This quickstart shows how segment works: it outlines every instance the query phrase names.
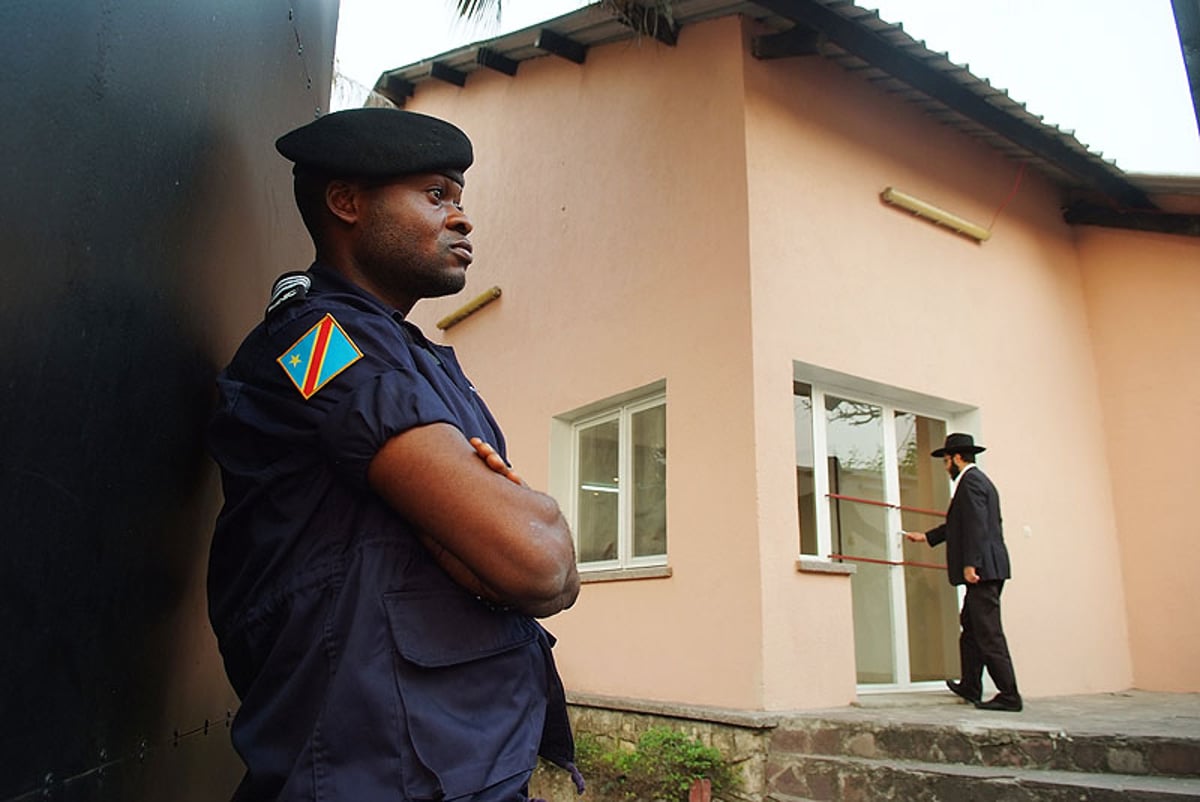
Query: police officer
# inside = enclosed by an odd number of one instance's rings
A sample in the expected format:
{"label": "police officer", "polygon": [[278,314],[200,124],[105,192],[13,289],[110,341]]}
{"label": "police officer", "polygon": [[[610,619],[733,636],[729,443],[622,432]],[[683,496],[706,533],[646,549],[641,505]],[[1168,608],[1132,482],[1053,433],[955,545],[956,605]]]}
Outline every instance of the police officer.
{"label": "police officer", "polygon": [[474,156],[466,134],[443,120],[396,109],[366,108],[328,114],[279,138],[276,149],[294,163],[295,200],[317,251],[313,266],[277,280],[265,319],[251,331],[218,381],[221,398],[210,429],[210,448],[221,469],[225,501],[213,538],[208,577],[210,615],[230,681],[242,701],[231,736],[248,769],[234,800],[453,800],[491,802],[524,800],[538,753],[574,772],[572,739],[548,633],[535,620],[571,607],[579,591],[571,534],[554,500],[527,487],[508,467],[503,434],[448,347],[431,343],[406,317],[418,300],[458,292],[472,259],[471,224],[462,207],[464,175]]}

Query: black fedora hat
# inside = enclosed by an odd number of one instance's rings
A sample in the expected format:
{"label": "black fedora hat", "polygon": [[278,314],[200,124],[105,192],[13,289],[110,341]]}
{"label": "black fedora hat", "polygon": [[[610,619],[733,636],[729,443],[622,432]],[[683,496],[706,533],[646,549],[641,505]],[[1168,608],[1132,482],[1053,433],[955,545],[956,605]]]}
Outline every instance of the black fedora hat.
{"label": "black fedora hat", "polygon": [[931,457],[941,457],[947,454],[960,453],[976,454],[985,451],[985,447],[975,445],[972,435],[965,433],[951,433],[946,438],[944,446],[931,452]]}

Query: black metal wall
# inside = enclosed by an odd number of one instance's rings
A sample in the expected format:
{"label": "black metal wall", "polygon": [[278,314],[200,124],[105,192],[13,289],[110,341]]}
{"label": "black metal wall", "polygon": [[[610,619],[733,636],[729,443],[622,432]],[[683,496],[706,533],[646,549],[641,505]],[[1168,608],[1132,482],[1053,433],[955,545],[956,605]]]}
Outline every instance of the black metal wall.
{"label": "black metal wall", "polygon": [[273,276],[306,265],[312,252],[292,205],[288,165],[272,151],[273,138],[319,113],[328,102],[338,0],[4,0],[0,8],[0,491],[0,802],[19,799],[208,800],[227,798],[242,770],[229,745],[225,717],[238,703],[226,684],[205,615],[204,564],[220,492],[201,440],[215,373],[260,313]]}

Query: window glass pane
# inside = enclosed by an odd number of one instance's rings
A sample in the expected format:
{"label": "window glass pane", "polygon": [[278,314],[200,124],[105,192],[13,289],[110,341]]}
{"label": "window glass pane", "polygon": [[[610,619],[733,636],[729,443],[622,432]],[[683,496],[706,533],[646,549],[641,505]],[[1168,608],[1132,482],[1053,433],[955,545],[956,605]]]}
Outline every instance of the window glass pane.
{"label": "window glass pane", "polygon": [[902,511],[902,525],[905,530],[925,531],[944,521],[943,515],[949,504],[949,479],[940,459],[931,458],[930,453],[944,443],[946,425],[944,421],[924,417],[910,413],[898,412],[895,419],[898,466],[902,507],[912,508]]}
{"label": "window glass pane", "polygon": [[867,501],[881,502],[885,501],[882,423],[882,408],[871,404],[841,399],[828,394],[825,399],[830,503],[833,547],[837,553],[880,559],[887,557],[886,541],[883,535],[884,507],[863,503]]}
{"label": "window glass pane", "polygon": [[577,490],[577,532],[579,544],[579,558],[582,563],[617,559],[618,526],[619,458],[619,425],[617,420],[609,420],[578,429],[579,486]]}
{"label": "window glass pane", "polygon": [[882,407],[826,395],[826,419],[832,536],[835,552],[859,559],[851,584],[855,635],[857,678],[860,684],[896,682],[893,645],[894,641],[891,581],[888,565],[865,560],[888,560],[887,507],[868,503],[885,501]]}
{"label": "window glass pane", "polygon": [[[903,555],[909,644],[910,675],[913,682],[937,680],[959,675],[957,600],[956,592],[946,579],[944,549],[930,549],[926,544],[905,542]],[[949,505],[949,481],[940,461],[928,455],[945,441],[946,422],[909,413],[897,413],[895,420],[900,485],[902,530],[911,531],[927,531],[945,520],[942,514]]]}
{"label": "window glass pane", "polygon": [[817,555],[818,551],[814,473],[815,464],[813,451],[811,386],[796,381],[794,389],[795,462],[800,534],[800,554]]}
{"label": "window glass pane", "polygon": [[666,425],[665,404],[634,413],[631,417],[632,438],[633,552],[635,557],[666,554]]}

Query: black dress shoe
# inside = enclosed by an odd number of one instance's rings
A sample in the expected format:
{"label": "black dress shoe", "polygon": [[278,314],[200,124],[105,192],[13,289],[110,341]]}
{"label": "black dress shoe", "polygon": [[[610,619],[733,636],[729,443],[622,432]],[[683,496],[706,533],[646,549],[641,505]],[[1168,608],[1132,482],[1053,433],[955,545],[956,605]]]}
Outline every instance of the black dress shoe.
{"label": "black dress shoe", "polygon": [[1024,708],[1020,697],[1013,698],[999,695],[986,702],[978,701],[975,702],[975,708],[983,710],[1014,712],[1019,712]]}
{"label": "black dress shoe", "polygon": [[980,695],[972,695],[965,690],[961,683],[955,682],[950,680],[946,680],[946,686],[951,692],[968,702],[972,704],[979,704],[980,700]]}

